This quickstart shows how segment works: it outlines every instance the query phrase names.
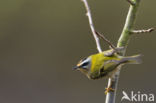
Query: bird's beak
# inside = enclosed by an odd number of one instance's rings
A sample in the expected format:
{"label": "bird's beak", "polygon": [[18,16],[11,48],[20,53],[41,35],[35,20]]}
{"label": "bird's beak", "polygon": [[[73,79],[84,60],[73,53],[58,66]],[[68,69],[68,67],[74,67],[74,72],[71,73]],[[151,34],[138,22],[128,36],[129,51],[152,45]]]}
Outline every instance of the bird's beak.
{"label": "bird's beak", "polygon": [[76,66],[72,68],[74,69],[72,70],[77,70],[79,67],[80,66]]}
{"label": "bird's beak", "polygon": [[80,63],[76,65],[73,69],[74,70],[78,70],[76,69],[80,68],[81,64],[80,66]]}

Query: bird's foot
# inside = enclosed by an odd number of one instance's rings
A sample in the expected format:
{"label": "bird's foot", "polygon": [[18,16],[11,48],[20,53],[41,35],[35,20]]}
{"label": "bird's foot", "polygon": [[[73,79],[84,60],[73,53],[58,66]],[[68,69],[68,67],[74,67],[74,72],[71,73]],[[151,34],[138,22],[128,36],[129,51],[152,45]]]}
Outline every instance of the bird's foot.
{"label": "bird's foot", "polygon": [[113,92],[116,90],[110,87],[107,88],[105,88],[105,92],[106,96],[108,94],[106,93]]}

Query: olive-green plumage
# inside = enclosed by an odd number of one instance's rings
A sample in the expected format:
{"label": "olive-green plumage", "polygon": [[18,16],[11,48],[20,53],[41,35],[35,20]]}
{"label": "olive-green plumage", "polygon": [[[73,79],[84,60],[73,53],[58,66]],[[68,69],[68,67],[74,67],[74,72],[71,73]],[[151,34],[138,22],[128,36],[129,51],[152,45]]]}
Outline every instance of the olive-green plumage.
{"label": "olive-green plumage", "polygon": [[75,68],[75,69],[79,70],[83,73],[90,79],[97,79],[103,77],[110,76],[108,77],[112,76],[112,74],[116,71],[118,66],[124,64],[129,64],[127,63],[134,64],[139,64],[141,61],[140,57],[141,55],[132,56],[128,57],[120,56],[116,53],[113,54],[108,56],[109,53],[113,51],[112,50],[108,50],[101,53],[95,54],[94,54],[80,61]]}

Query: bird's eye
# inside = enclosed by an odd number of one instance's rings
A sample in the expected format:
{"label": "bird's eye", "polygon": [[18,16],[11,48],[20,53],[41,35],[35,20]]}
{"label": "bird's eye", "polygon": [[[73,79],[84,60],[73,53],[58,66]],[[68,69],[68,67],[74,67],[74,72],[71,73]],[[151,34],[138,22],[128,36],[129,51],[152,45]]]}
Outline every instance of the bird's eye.
{"label": "bird's eye", "polygon": [[84,66],[86,66],[90,63],[88,62],[86,62],[82,64],[82,68]]}

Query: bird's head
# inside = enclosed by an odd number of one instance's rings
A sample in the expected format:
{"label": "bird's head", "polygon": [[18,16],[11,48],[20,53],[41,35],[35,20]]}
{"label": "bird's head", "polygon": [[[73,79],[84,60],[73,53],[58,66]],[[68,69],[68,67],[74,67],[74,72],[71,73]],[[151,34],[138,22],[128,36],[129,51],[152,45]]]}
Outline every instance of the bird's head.
{"label": "bird's head", "polygon": [[90,57],[80,60],[80,62],[72,69],[76,70],[80,70],[82,73],[87,74],[88,74],[89,71],[91,67],[91,57]]}

